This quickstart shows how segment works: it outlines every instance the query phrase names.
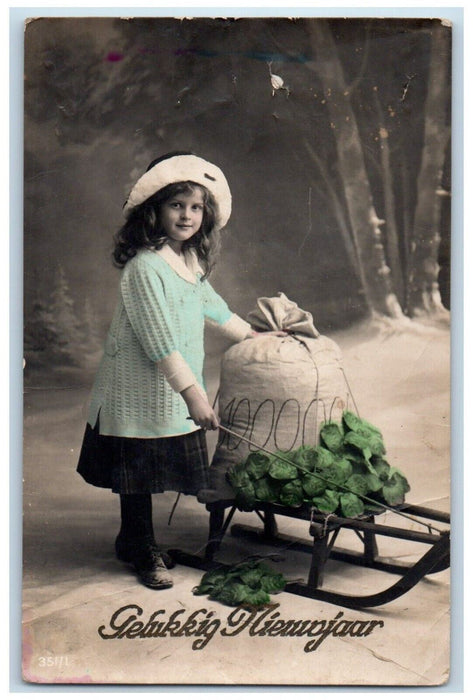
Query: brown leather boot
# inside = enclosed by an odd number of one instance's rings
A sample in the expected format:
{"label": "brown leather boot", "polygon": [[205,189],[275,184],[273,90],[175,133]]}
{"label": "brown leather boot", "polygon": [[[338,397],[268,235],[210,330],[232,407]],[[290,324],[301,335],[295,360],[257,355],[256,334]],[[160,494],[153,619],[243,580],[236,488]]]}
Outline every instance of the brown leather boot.
{"label": "brown leather boot", "polygon": [[142,583],[146,586],[155,589],[161,589],[173,587],[173,579],[167,568],[159,549],[155,542],[150,539],[125,539],[119,535],[116,539],[115,544],[115,550],[118,559],[132,565],[135,569]]}

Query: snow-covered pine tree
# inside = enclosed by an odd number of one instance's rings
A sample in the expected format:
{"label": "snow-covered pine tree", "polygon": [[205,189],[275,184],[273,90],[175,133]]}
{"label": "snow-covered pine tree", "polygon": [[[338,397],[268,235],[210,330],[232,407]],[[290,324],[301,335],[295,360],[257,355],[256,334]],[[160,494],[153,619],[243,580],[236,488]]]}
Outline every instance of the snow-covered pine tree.
{"label": "snow-covered pine tree", "polygon": [[103,346],[103,336],[98,315],[90,297],[86,295],[82,309],[80,329],[82,338],[81,350],[82,354],[80,365],[87,367],[96,364],[101,354]]}
{"label": "snow-covered pine tree", "polygon": [[48,303],[43,298],[38,297],[33,304],[32,308],[25,321],[24,332],[24,356],[27,366],[38,366],[46,364],[50,361],[52,353],[52,349],[57,345],[57,340],[53,317]]}
{"label": "snow-covered pine tree", "polygon": [[56,362],[61,362],[67,365],[79,365],[81,358],[82,335],[79,321],[76,314],[73,300],[64,268],[60,263],[57,269],[55,283],[50,298],[50,309],[55,337],[54,347],[52,349],[52,353]]}

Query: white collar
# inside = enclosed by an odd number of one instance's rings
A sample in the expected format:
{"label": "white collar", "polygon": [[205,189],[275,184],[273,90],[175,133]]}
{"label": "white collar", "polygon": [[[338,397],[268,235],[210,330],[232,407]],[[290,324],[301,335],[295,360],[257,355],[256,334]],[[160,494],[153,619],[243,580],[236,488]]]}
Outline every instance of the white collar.
{"label": "white collar", "polygon": [[178,275],[187,281],[196,284],[198,280],[198,275],[204,275],[203,271],[200,265],[196,254],[193,249],[187,249],[182,257],[177,254],[167,242],[159,249],[155,252],[162,257]]}

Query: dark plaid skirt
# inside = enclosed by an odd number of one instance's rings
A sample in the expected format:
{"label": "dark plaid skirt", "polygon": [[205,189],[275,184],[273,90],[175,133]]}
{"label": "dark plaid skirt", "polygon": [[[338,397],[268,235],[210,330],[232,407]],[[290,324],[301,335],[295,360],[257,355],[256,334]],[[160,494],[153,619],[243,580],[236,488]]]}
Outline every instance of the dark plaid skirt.
{"label": "dark plaid skirt", "polygon": [[98,487],[109,488],[114,492],[122,494],[145,493],[161,493],[167,491],[174,491],[195,496],[201,488],[208,488],[208,456],[205,431],[199,430],[182,436],[146,439],[108,436],[99,434],[98,425],[93,428],[87,424],[84,436],[77,470],[86,482]]}

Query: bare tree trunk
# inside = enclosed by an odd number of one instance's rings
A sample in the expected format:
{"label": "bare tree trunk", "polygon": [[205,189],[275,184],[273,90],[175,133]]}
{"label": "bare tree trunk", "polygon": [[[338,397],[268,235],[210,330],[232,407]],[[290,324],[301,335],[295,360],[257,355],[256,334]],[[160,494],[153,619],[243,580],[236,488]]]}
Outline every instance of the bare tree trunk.
{"label": "bare tree trunk", "polygon": [[386,223],[385,233],[387,257],[392,276],[392,281],[395,293],[398,299],[403,303],[405,295],[404,277],[400,259],[399,242],[395,211],[395,200],[394,196],[390,158],[389,133],[385,123],[379,99],[376,92],[374,98],[378,116],[380,147],[381,174],[383,186],[384,210],[384,215]]}
{"label": "bare tree trunk", "polygon": [[361,280],[368,305],[373,312],[394,317],[402,316],[402,311],[392,288],[391,272],[386,263],[380,228],[380,224],[385,223],[378,218],[374,209],[356,118],[350,103],[350,92],[346,83],[337,50],[328,24],[324,21],[310,23],[309,28],[313,48],[316,55],[316,61],[306,64],[308,68],[317,73],[322,84],[336,144],[339,168],[344,187],[344,192],[356,249],[361,263]]}
{"label": "bare tree trunk", "polygon": [[352,238],[349,222],[345,218],[343,204],[340,200],[340,196],[331,180],[330,176],[327,171],[328,169],[319,157],[313,147],[306,138],[304,144],[308,152],[311,159],[315,163],[324,182],[333,214],[337,221],[339,228],[352,268],[359,280],[361,280],[362,271],[358,252]]}
{"label": "bare tree trunk", "polygon": [[408,274],[408,297],[407,304],[408,312],[411,317],[426,315],[447,315],[440,296],[438,281],[439,266],[438,259],[440,236],[441,199],[439,195],[449,133],[447,122],[449,65],[451,54],[451,30],[439,21],[432,30],[429,78],[425,109],[425,119],[424,140],[420,170],[417,182],[417,199],[412,236],[409,247]]}
{"label": "bare tree trunk", "polygon": [[[401,200],[402,214],[402,249],[403,267],[407,279],[407,262],[409,258],[409,237],[408,232],[412,230],[413,220],[413,212],[411,207],[409,194],[410,190],[409,183],[409,177],[407,159],[405,153],[401,153],[401,186],[402,196]],[[407,289],[405,289],[405,299],[407,304]]]}

